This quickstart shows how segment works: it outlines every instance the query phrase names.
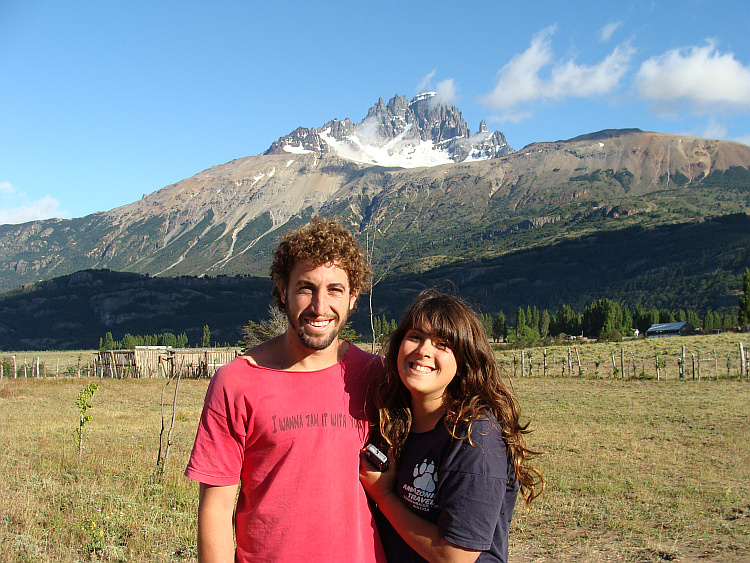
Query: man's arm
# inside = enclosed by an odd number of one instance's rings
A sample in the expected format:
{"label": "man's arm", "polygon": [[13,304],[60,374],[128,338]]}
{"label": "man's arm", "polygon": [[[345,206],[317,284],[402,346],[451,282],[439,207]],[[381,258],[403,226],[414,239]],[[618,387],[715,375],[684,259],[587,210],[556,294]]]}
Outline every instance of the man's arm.
{"label": "man's arm", "polygon": [[200,483],[198,518],[198,557],[199,563],[235,563],[235,542],[233,524],[233,516],[237,489],[237,485],[227,486],[212,486]]}

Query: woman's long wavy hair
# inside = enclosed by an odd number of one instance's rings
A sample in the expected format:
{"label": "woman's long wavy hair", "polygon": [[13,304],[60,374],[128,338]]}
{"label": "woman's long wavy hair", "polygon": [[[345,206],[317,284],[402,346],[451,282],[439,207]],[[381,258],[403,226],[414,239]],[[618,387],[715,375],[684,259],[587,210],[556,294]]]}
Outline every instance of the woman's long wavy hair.
{"label": "woman's long wavy hair", "polygon": [[[501,425],[500,431],[505,439],[519,485],[527,506],[544,491],[544,478],[540,471],[530,465],[530,459],[542,453],[527,449],[524,435],[530,432],[527,424],[520,423],[520,409],[518,401],[502,380],[500,370],[482,325],[475,312],[460,298],[431,289],[421,292],[408,309],[398,327],[388,338],[385,344],[385,368],[374,382],[374,401],[379,413],[379,430],[382,437],[392,449],[397,465],[401,462],[404,446],[412,424],[411,395],[399,377],[397,360],[400,346],[407,332],[414,328],[445,340],[456,358],[458,372],[444,392],[445,425],[454,438],[467,440],[473,445],[471,437],[472,423],[492,413]],[[464,435],[458,435],[458,428],[466,428]]]}

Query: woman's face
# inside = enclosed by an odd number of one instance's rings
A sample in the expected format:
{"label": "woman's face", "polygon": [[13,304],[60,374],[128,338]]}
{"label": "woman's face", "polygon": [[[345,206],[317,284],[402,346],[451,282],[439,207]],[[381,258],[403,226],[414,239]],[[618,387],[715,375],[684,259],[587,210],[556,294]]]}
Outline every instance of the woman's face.
{"label": "woman's face", "polygon": [[457,369],[457,363],[453,351],[445,340],[416,328],[411,328],[405,335],[400,345],[397,362],[400,379],[411,393],[412,399],[425,400],[441,399],[446,388],[456,375]]}

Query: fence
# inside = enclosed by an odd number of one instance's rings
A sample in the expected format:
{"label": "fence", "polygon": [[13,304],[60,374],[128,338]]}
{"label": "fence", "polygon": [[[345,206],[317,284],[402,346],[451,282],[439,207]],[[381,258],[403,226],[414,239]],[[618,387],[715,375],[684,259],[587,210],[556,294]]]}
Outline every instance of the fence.
{"label": "fence", "polygon": [[627,378],[686,379],[750,378],[747,349],[743,343],[739,343],[735,351],[719,353],[714,349],[708,351],[697,347],[687,348],[684,344],[678,352],[655,351],[650,355],[644,355],[642,349],[634,348],[627,351],[624,347],[610,349],[607,354],[595,353],[588,346],[546,349],[537,348],[495,352],[499,363],[514,376],[535,377]]}
{"label": "fence", "polygon": [[100,351],[85,359],[81,355],[75,364],[69,363],[61,367],[59,358],[54,366],[44,362],[37,355],[30,363],[26,357],[22,363],[18,362],[15,355],[4,357],[0,363],[0,378],[76,376],[124,378],[142,378],[165,377],[173,375],[175,370],[181,370],[181,377],[212,377],[219,367],[233,360],[242,350],[213,348],[209,349],[176,349],[160,346],[144,346],[129,350]]}

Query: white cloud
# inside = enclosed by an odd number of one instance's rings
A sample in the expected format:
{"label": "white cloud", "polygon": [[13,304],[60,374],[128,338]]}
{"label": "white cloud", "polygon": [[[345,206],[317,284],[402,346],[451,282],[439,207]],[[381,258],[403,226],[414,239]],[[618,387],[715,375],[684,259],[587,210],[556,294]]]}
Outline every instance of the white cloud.
{"label": "white cloud", "polygon": [[[573,60],[558,64],[552,64],[554,54],[550,45],[550,39],[555,30],[553,26],[542,30],[533,37],[530,47],[524,52],[516,56],[499,71],[496,85],[492,92],[480,98],[480,102],[505,112],[499,119],[503,121],[518,121],[531,115],[529,109],[519,110],[518,106],[548,99],[560,99],[568,97],[592,97],[610,93],[617,88],[621,79],[627,70],[635,50],[627,46],[618,47],[601,62],[593,66],[576,64]],[[549,79],[542,79],[540,72],[552,63]]]}
{"label": "white cloud", "polygon": [[452,103],[456,98],[456,88],[453,78],[438,82],[436,89],[436,96],[431,99],[437,104],[445,104]]}
{"label": "white cloud", "polygon": [[722,54],[717,50],[715,41],[709,40],[705,46],[671,50],[659,56],[650,58],[641,65],[636,77],[636,83],[642,97],[661,105],[663,111],[674,111],[680,101],[688,102],[696,112],[703,113],[712,110],[750,111],[750,67],[744,65],[736,59],[733,53]]}
{"label": "white cloud", "polygon": [[492,92],[482,97],[480,101],[489,106],[504,110],[508,114],[515,114],[514,108],[518,104],[535,100],[541,97],[542,82],[538,75],[539,71],[549,63],[552,57],[549,38],[554,32],[554,27],[547,27],[533,37],[530,47],[524,52],[515,56],[499,71],[496,85]]}
{"label": "white cloud", "polygon": [[434,69],[421,79],[417,86],[417,93],[427,90],[431,90],[432,79],[436,73],[436,69]]}
{"label": "white cloud", "polygon": [[7,182],[0,182],[0,193],[13,193],[15,190],[11,183]]}
{"label": "white cloud", "polygon": [[67,212],[59,210],[59,201],[49,196],[46,196],[41,199],[30,203],[11,208],[0,209],[0,224],[16,224],[31,221],[56,217],[63,217],[68,215]]}
{"label": "white cloud", "polygon": [[616,30],[621,26],[622,22],[618,20],[618,22],[611,23],[606,25],[600,29],[598,34],[600,42],[606,42],[610,40]]}
{"label": "white cloud", "polygon": [[618,85],[627,68],[634,51],[630,47],[618,47],[599,64],[591,66],[585,65],[576,65],[572,60],[553,69],[551,79],[546,86],[547,90],[546,95],[553,98],[559,98],[572,96],[579,97],[591,97],[612,92]]}

